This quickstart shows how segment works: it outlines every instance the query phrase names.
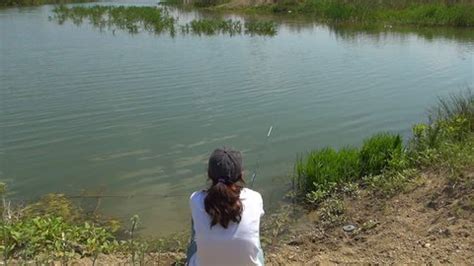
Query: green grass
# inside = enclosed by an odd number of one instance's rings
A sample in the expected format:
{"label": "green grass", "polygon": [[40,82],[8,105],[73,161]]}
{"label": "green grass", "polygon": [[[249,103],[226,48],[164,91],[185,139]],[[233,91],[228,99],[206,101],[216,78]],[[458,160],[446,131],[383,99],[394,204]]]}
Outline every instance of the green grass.
{"label": "green grass", "polygon": [[402,140],[400,136],[386,133],[379,133],[366,140],[363,145],[360,151],[360,170],[361,168],[360,176],[377,175],[381,174],[385,170],[391,165],[393,160],[403,156],[404,153]]}
{"label": "green grass", "polygon": [[230,20],[214,19],[203,19],[199,20],[194,20],[182,27],[183,32],[185,31],[187,34],[190,30],[193,34],[203,35],[228,34],[232,36],[232,35],[241,34],[242,30],[242,23],[239,21]]}
{"label": "green grass", "polygon": [[275,23],[270,21],[249,21],[245,22],[245,30],[247,34],[254,35],[254,34],[259,35],[267,35],[271,36],[276,35],[277,31],[277,27]]}
{"label": "green grass", "polygon": [[79,6],[73,7],[67,7],[62,5],[54,8],[55,18],[60,25],[69,20],[78,25],[82,23],[86,20],[96,27],[102,29],[106,28],[113,29],[117,28],[133,34],[137,33],[142,30],[158,34],[168,32],[172,36],[176,36],[176,29],[180,29],[182,34],[212,35],[221,34],[227,34],[231,36],[244,33],[250,35],[274,36],[277,32],[277,27],[275,23],[267,21],[250,21],[243,23],[238,20],[212,19],[197,19],[183,25],[179,25],[177,19],[173,17],[168,13],[166,8],[146,7],[101,6],[83,7]]}
{"label": "green grass", "polygon": [[158,33],[167,32],[174,33],[176,20],[175,18],[171,17],[165,9],[153,7],[138,7],[132,6],[128,7],[120,6],[98,6],[84,7],[80,6],[70,7],[60,5],[53,10],[56,20],[61,24],[70,19],[74,24],[81,24],[85,20],[87,20],[95,26],[100,28],[113,27],[133,33],[137,33],[141,29],[151,32]]}
{"label": "green grass", "polygon": [[[303,15],[316,18],[322,21],[341,24],[371,24],[408,25],[431,26],[448,26],[469,27],[474,26],[474,0],[458,0],[454,1],[446,0],[415,0],[411,1],[381,0],[376,1],[368,0],[278,0],[271,4],[255,5],[250,5],[238,8],[229,8],[251,12],[257,12],[281,14],[286,14],[292,16],[299,15]],[[227,9],[226,5],[218,5],[214,8],[221,9]]]}
{"label": "green grass", "polygon": [[318,149],[296,160],[294,181],[296,194],[310,203],[317,204],[322,202],[334,192],[353,182],[357,182],[361,185],[389,195],[402,191],[405,184],[418,175],[418,170],[426,168],[442,171],[447,178],[455,182],[463,180],[463,169],[474,166],[474,95],[469,90],[463,93],[454,95],[446,99],[440,99],[439,103],[431,112],[431,122],[427,124],[418,124],[413,127],[413,135],[405,147],[399,135],[384,133],[379,133],[364,141],[361,149],[342,149],[338,151],[331,148]]}
{"label": "green grass", "polygon": [[337,184],[351,181],[359,175],[360,169],[359,152],[357,149],[347,148],[337,151],[331,148],[325,148],[320,150],[316,150],[310,153],[304,158],[299,158],[296,163],[295,167],[297,176],[295,184],[298,191],[308,195],[308,199],[313,202],[317,202],[321,199],[325,198],[332,188]]}

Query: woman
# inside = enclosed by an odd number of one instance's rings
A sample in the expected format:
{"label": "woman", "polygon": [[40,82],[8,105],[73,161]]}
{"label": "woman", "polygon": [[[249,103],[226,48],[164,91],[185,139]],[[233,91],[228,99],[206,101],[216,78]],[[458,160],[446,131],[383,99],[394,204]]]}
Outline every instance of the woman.
{"label": "woman", "polygon": [[212,183],[209,189],[192,193],[190,203],[193,223],[192,227],[193,231],[191,242],[188,250],[187,265],[198,265],[263,265],[263,254],[260,244],[259,232],[260,218],[264,214],[262,197],[259,193],[244,187],[241,152],[223,148],[215,150],[210,156],[208,164],[208,177]]}

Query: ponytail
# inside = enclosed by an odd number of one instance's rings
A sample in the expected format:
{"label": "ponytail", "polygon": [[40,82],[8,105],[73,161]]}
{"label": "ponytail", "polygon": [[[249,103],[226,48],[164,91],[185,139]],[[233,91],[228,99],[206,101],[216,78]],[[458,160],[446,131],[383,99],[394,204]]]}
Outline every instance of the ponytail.
{"label": "ponytail", "polygon": [[209,160],[208,173],[209,178],[212,182],[211,187],[207,190],[207,194],[204,200],[205,209],[211,219],[211,227],[219,223],[223,228],[227,228],[230,222],[238,223],[241,221],[243,208],[240,198],[240,193],[243,187],[244,182],[242,178],[242,161],[240,153],[236,151],[223,149],[216,149],[212,154]]}

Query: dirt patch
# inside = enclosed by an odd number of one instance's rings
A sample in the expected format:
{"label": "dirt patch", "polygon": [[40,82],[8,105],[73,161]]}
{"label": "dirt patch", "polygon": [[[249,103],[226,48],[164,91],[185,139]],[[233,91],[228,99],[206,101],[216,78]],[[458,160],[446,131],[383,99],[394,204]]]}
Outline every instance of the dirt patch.
{"label": "dirt patch", "polygon": [[474,263],[474,190],[472,184],[474,171],[465,172],[467,182],[451,183],[439,173],[425,173],[420,178],[408,191],[399,194],[389,199],[381,199],[366,191],[362,191],[359,197],[344,198],[345,214],[345,224],[352,224],[357,228],[351,232],[345,232],[341,225],[323,227],[316,211],[309,213],[293,227],[289,234],[290,239],[279,245],[270,247],[267,252],[266,260],[269,265],[308,264],[370,263],[385,264],[389,263],[406,264],[414,264],[423,263],[467,265]]}

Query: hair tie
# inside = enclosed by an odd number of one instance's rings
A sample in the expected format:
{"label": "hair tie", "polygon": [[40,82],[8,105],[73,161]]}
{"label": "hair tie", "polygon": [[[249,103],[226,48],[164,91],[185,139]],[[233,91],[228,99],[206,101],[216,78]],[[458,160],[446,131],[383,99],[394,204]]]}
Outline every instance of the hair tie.
{"label": "hair tie", "polygon": [[218,183],[222,183],[226,184],[227,182],[227,180],[223,178],[219,178],[218,181]]}

